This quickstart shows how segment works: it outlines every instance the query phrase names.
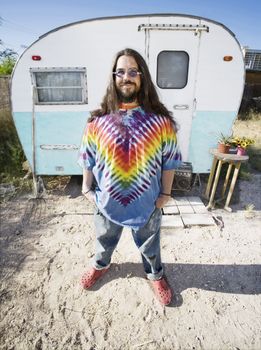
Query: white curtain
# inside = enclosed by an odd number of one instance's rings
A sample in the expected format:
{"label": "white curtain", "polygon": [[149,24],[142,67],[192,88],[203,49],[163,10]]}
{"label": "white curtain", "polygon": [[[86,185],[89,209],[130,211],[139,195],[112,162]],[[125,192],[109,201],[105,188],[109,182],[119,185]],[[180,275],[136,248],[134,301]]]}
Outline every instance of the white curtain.
{"label": "white curtain", "polygon": [[36,72],[35,77],[36,85],[38,93],[38,102],[82,102],[82,87],[81,78],[82,72]]}

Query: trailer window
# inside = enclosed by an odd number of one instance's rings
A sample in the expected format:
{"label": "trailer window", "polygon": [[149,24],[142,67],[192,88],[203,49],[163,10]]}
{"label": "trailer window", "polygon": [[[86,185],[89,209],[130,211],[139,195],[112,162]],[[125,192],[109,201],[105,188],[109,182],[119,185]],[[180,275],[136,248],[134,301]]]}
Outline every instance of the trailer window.
{"label": "trailer window", "polygon": [[33,83],[35,87],[36,91],[36,104],[79,104],[86,103],[86,74],[85,69],[78,68],[74,69],[47,69],[49,68],[44,69],[32,69],[31,72],[33,79]]}
{"label": "trailer window", "polygon": [[184,51],[163,51],[159,53],[157,60],[157,84],[160,88],[165,89],[180,89],[185,87],[187,83],[188,75],[189,55]]}

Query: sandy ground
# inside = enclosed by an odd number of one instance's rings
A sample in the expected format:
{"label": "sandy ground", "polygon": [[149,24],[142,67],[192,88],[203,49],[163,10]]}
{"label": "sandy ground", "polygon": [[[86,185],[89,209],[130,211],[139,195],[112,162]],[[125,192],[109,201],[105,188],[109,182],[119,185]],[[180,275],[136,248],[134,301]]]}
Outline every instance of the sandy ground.
{"label": "sandy ground", "polygon": [[[126,229],[113,257],[113,263],[108,273],[89,291],[82,290],[79,284],[80,276],[88,268],[93,252],[93,239],[92,206],[83,197],[60,194],[49,194],[39,201],[24,197],[3,203],[1,210],[1,277],[0,298],[1,304],[0,349],[61,349],[106,350],[113,349],[154,350],[158,349],[255,350],[261,349],[260,319],[261,303],[260,211],[261,205],[257,190],[260,185],[261,175],[256,173],[250,181],[240,181],[240,202],[232,206],[233,214],[220,209],[213,211],[214,216],[221,216],[224,223],[223,231],[217,226],[162,230],[162,257],[168,279],[176,295],[171,306],[163,307],[158,303],[148,282],[144,277],[140,256],[131,238],[130,231]],[[245,211],[243,206],[250,203],[255,205],[255,210]]]}

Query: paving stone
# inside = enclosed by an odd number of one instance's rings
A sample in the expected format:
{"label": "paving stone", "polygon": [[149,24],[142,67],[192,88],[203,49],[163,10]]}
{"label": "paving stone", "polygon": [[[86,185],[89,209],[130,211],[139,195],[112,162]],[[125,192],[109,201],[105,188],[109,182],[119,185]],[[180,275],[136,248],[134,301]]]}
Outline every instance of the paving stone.
{"label": "paving stone", "polygon": [[174,200],[175,198],[176,205],[189,205],[189,201],[188,201],[187,197],[175,197]]}
{"label": "paving stone", "polygon": [[162,220],[161,227],[164,228],[182,227],[184,227],[183,222],[180,216],[181,215],[164,215],[162,216]]}
{"label": "paving stone", "polygon": [[208,214],[209,212],[205,206],[203,205],[194,205],[193,208],[194,212],[198,214],[204,214],[202,213]]}
{"label": "paving stone", "polygon": [[181,215],[184,214],[193,214],[194,212],[193,208],[191,207],[193,206],[187,205],[178,205],[178,209]]}
{"label": "paving stone", "polygon": [[195,196],[191,196],[187,197],[187,199],[192,206],[197,205],[204,205],[201,199],[199,198],[201,197]]}
{"label": "paving stone", "polygon": [[166,214],[179,214],[179,210],[177,206],[176,205],[174,206],[167,206],[163,208],[163,213]]}
{"label": "paving stone", "polygon": [[182,214],[182,220],[185,226],[200,225],[215,225],[215,223],[210,213],[206,214]]}
{"label": "paving stone", "polygon": [[173,198],[169,199],[169,200],[165,206],[166,207],[172,206],[176,206],[176,202],[174,198]]}

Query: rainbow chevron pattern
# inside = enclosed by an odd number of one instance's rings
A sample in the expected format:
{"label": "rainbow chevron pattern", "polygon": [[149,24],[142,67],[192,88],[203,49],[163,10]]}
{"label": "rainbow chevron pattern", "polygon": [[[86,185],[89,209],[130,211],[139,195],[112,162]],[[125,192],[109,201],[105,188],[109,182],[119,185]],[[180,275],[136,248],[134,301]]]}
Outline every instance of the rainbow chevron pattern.
{"label": "rainbow chevron pattern", "polygon": [[160,188],[155,188],[155,184],[159,184],[162,170],[166,170],[173,169],[179,165],[181,157],[177,144],[176,135],[173,125],[169,119],[165,117],[145,113],[140,107],[134,109],[98,118],[87,124],[84,134],[80,151],[79,160],[79,164],[86,169],[92,169],[97,181],[99,189],[107,194],[110,199],[124,207],[126,207],[138,200],[140,205],[142,196],[148,192],[153,191],[158,195]]}

